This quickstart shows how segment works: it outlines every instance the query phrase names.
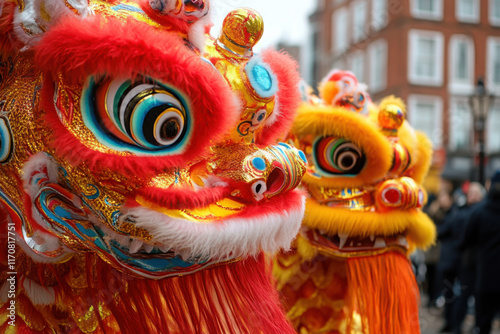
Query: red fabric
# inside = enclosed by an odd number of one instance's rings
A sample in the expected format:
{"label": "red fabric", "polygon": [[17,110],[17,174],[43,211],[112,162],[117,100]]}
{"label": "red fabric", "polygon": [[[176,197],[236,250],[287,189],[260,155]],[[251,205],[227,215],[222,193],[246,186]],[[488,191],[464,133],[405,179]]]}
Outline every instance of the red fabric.
{"label": "red fabric", "polygon": [[[141,189],[137,193],[130,196],[131,199],[139,195],[151,202],[160,204],[164,207],[172,209],[189,209],[202,208],[214,203],[230,195],[232,189],[225,187],[216,187],[212,188],[208,188],[197,191],[190,189],[171,188],[167,189],[149,188]],[[139,206],[135,201],[132,200],[126,204],[129,207]]]}
{"label": "red fabric", "polygon": [[[155,175],[169,167],[184,166],[187,161],[196,161],[212,142],[216,141],[234,125],[238,112],[230,89],[220,74],[193,52],[184,46],[184,42],[175,34],[157,30],[140,22],[131,21],[122,23],[109,18],[104,26],[98,17],[82,21],[66,20],[51,29],[37,47],[36,63],[48,76],[43,86],[42,99],[43,110],[47,111],[46,122],[53,131],[53,144],[58,154],[75,164],[85,160],[93,171],[108,168],[126,175],[139,176]],[[120,77],[133,77],[142,74],[173,85],[185,93],[190,102],[194,123],[190,140],[184,153],[161,157],[141,156],[131,156],[127,157],[110,154],[99,153],[84,145],[64,128],[58,118],[53,103],[54,85],[50,77],[62,73],[66,81],[81,82],[90,75],[106,75]]]}
{"label": "red fabric", "polygon": [[278,140],[284,138],[293,121],[297,109],[301,101],[299,90],[300,77],[297,70],[298,64],[289,55],[277,52],[273,50],[267,50],[262,53],[262,58],[266,63],[270,65],[271,69],[277,77],[278,81],[278,92],[276,98],[277,103],[275,112],[280,114],[274,123],[263,128],[255,142],[261,147],[267,146],[273,144]]}

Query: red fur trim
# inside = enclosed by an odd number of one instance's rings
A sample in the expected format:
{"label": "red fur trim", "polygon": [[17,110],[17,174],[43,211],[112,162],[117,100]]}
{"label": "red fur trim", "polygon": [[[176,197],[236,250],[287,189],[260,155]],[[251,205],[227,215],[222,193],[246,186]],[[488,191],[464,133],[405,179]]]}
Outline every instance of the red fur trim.
{"label": "red fur trim", "polygon": [[[143,197],[147,200],[160,205],[166,208],[173,209],[189,209],[202,208],[214,203],[224,198],[229,196],[232,190],[226,187],[216,187],[212,188],[208,188],[195,191],[191,189],[187,189],[171,188],[167,189],[151,188],[142,189],[131,197],[135,198],[138,195]],[[133,207],[139,205],[134,201],[130,201],[125,204],[129,207]]]}
{"label": "red fur trim", "polygon": [[[36,61],[41,70],[50,74],[44,84],[42,94],[42,106],[47,113],[45,120],[53,131],[53,145],[59,155],[75,164],[85,160],[93,171],[106,168],[126,174],[141,176],[154,174],[169,167],[182,166],[188,161],[197,160],[210,144],[220,139],[234,123],[238,114],[231,92],[227,84],[216,70],[184,46],[184,42],[175,34],[159,31],[140,22],[132,21],[124,23],[108,18],[106,22],[98,18],[78,21],[65,20],[48,31],[36,49]],[[54,86],[49,77],[62,73],[65,79],[75,82],[81,82],[88,76],[93,74],[132,78],[139,74],[147,75],[163,82],[172,84],[182,91],[189,98],[193,117],[193,126],[191,138],[184,153],[175,155],[159,157],[143,156],[122,156],[100,153],[86,146],[66,130],[57,117],[53,103]]]}
{"label": "red fur trim", "polygon": [[[395,252],[390,252],[381,255],[347,259],[348,295],[346,304],[350,312],[357,311],[366,322],[363,322],[363,332],[394,334],[404,333],[411,334],[420,334],[418,314],[419,291],[408,259],[402,254]],[[348,329],[351,324],[348,317]]]}
{"label": "red fur trim", "polygon": [[298,64],[289,55],[271,50],[265,50],[262,55],[263,60],[270,65],[272,70],[278,79],[278,92],[276,98],[277,102],[277,109],[279,116],[273,124],[264,127],[256,140],[256,144],[262,147],[275,143],[277,139],[284,138],[291,126],[292,122],[301,100],[299,89],[300,78],[298,72]]}
{"label": "red fur trim", "polygon": [[0,56],[5,56],[13,54],[16,50],[20,48],[20,43],[15,36],[13,29],[13,22],[15,10],[18,6],[14,1],[4,1],[2,4],[3,7],[1,12],[0,21]]}
{"label": "red fur trim", "polygon": [[284,212],[290,212],[299,208],[302,203],[305,193],[299,190],[294,190],[286,193],[282,194],[267,201],[262,201],[246,207],[244,211],[234,216],[231,216],[231,218],[240,217],[238,218],[247,217],[263,217],[263,223],[265,223],[265,219],[262,214],[268,215],[272,214],[283,215]]}

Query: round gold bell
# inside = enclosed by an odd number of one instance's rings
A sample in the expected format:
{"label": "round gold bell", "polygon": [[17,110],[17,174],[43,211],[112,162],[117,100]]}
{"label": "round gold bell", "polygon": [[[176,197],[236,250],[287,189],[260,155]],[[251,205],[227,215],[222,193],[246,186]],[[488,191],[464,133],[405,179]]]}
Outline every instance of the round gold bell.
{"label": "round gold bell", "polygon": [[232,52],[245,57],[250,57],[253,53],[252,49],[262,37],[264,29],[264,23],[260,14],[254,10],[249,8],[240,8],[230,12],[223,21],[222,35],[220,36],[219,41],[225,48]]}
{"label": "round gold bell", "polygon": [[381,109],[378,115],[378,121],[380,125],[383,129],[391,130],[395,130],[399,129],[405,120],[405,116],[403,111],[398,105],[394,104],[390,104]]}

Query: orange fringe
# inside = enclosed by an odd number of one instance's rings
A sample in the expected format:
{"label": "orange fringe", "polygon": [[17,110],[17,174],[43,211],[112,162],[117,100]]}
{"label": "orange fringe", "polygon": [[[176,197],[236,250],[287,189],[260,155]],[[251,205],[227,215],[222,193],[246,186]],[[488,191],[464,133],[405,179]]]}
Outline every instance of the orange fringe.
{"label": "orange fringe", "polygon": [[[346,302],[349,314],[356,312],[362,316],[363,333],[376,334],[380,333],[389,334],[420,334],[418,313],[419,291],[408,259],[402,254],[395,252],[390,252],[381,255],[368,257],[347,259],[348,295]],[[351,317],[347,323],[347,333],[349,333],[353,325]]]}

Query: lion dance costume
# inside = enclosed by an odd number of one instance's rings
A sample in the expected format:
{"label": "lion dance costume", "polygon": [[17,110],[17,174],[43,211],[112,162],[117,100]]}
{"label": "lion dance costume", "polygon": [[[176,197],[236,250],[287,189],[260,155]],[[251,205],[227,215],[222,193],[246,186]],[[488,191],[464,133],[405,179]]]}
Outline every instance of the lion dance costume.
{"label": "lion dance costume", "polygon": [[431,158],[431,145],[423,134],[415,132],[405,120],[405,107],[401,100],[391,97],[385,98],[377,108],[371,103],[363,85],[359,84],[352,73],[335,70],[320,85],[320,98],[305,95],[308,100],[300,107],[291,132],[290,140],[307,154],[309,165],[303,183],[310,195],[306,203],[306,212],[302,228],[292,252],[281,255],[276,261],[274,269],[288,314],[299,333],[382,333],[386,334],[419,333],[418,312],[418,290],[408,258],[408,253],[416,247],[424,247],[433,242],[435,232],[433,224],[421,210],[426,196],[420,185],[429,167]]}
{"label": "lion dance costume", "polygon": [[0,258],[0,333],[294,333],[283,311],[271,280],[269,264],[261,254],[288,247],[299,230],[305,206],[303,193],[295,190],[306,169],[305,154],[286,144],[275,144],[276,138],[287,132],[300,101],[296,64],[287,56],[271,50],[255,56],[251,50],[263,33],[262,18],[249,8],[232,11],[226,18],[220,38],[208,37],[209,0],[171,1],[30,0],[2,0],[0,10],[0,104],[0,220],[2,252]]}

